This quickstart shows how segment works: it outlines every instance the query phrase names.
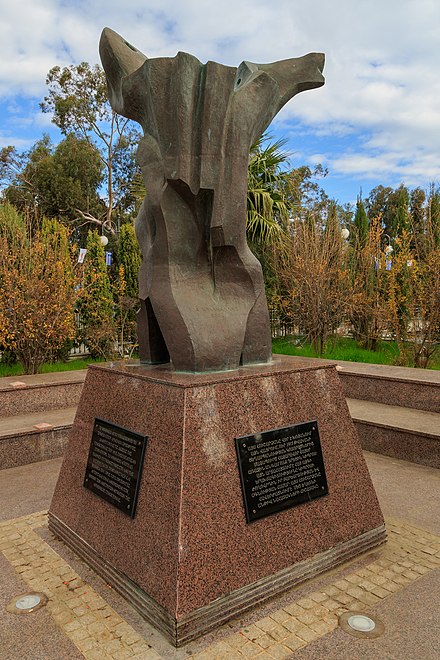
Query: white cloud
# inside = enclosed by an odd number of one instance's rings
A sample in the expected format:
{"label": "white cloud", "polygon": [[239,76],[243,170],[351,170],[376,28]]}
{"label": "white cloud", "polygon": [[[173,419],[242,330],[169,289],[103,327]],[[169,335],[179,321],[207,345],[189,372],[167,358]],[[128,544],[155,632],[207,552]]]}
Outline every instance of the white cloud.
{"label": "white cloud", "polygon": [[312,5],[305,0],[279,0],[275,3],[259,0],[224,0],[220,3],[207,0],[100,0],[23,0],[19,3],[0,0],[2,19],[0,27],[0,98],[23,94],[40,98],[45,94],[45,77],[51,66],[98,60],[98,43],[101,30],[107,24],[150,57],[173,55],[179,50],[191,52],[203,61],[211,59],[236,66],[243,58],[261,62],[299,56],[310,51],[326,52],[326,87],[299,95],[282,112],[275,126],[292,136],[294,150],[302,152],[310,164],[318,154],[336,176],[403,179],[408,183],[426,181],[440,176],[436,162],[440,147],[440,76],[437,63],[440,38],[440,3],[436,0],[340,0],[336,3],[317,0]]}

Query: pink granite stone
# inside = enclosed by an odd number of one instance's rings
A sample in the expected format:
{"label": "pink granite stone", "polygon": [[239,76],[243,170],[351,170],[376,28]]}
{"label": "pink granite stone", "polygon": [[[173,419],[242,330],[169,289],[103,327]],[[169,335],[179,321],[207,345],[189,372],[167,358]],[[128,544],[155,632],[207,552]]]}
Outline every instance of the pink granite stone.
{"label": "pink granite stone", "polygon": [[[95,552],[137,584],[177,621],[218,598],[382,526],[383,519],[335,368],[329,364],[311,365],[298,358],[276,356],[271,364],[241,368],[230,372],[196,374],[176,373],[163,366],[116,365],[112,368],[95,366],[89,369],[73,429],[50,510],[66,526],[93,548]],[[317,419],[329,491],[328,495],[247,524],[245,515],[234,438],[309,421]],[[149,437],[136,512],[133,520],[82,486],[94,421],[96,416]]]}

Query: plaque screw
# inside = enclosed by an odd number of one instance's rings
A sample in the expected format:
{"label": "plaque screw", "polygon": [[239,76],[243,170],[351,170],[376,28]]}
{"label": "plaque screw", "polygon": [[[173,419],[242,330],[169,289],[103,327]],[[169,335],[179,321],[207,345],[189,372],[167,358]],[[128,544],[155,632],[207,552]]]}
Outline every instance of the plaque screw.
{"label": "plaque screw", "polygon": [[243,444],[243,448],[246,448],[246,444]]}

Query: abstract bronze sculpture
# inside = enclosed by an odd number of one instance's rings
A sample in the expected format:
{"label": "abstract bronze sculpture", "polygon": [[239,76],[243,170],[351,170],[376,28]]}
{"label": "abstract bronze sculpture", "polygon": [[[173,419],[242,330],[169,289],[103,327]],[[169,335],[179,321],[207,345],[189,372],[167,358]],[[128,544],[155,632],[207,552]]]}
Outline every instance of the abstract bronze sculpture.
{"label": "abstract bronze sculpture", "polygon": [[250,147],[288,100],[301,91],[323,86],[324,55],[315,53],[270,64],[242,63],[237,69],[210,62],[204,65],[192,55],[180,52],[173,58],[164,57],[149,59],[107,27],[101,35],[100,53],[107,78],[111,105],[116,112],[141,124],[145,136],[139,143],[138,158],[148,192],[135,225],[143,259],[139,277],[141,308],[138,319],[138,329],[141,363],[172,363],[177,370],[198,372],[236,368],[240,365],[269,362],[271,355],[270,327],[261,266],[248,247],[246,240],[247,169]]}

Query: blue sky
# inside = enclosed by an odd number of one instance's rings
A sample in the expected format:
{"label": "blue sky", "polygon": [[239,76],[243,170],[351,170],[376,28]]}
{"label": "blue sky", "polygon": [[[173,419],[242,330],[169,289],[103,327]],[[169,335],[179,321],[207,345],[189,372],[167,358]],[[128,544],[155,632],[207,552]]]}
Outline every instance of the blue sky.
{"label": "blue sky", "polygon": [[178,50],[190,52],[202,61],[215,60],[228,65],[237,65],[244,59],[256,62],[269,62],[317,51],[326,53],[325,87],[297,95],[279,114],[271,129],[273,136],[286,138],[292,167],[321,163],[330,170],[322,184],[328,194],[342,203],[354,202],[361,186],[364,197],[378,184],[397,186],[401,183],[427,188],[431,181],[440,182],[440,2],[436,0],[318,0],[221,0],[123,0],[24,0],[14,3],[9,0],[0,0],[0,146],[15,145],[19,150],[28,148],[46,131],[57,141],[61,138],[49,117],[40,113],[38,104],[45,94],[45,77],[51,66],[75,64],[81,61],[98,62],[98,43],[102,27],[110,26],[150,57],[175,55]]}

